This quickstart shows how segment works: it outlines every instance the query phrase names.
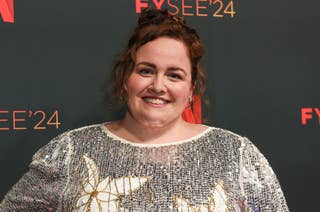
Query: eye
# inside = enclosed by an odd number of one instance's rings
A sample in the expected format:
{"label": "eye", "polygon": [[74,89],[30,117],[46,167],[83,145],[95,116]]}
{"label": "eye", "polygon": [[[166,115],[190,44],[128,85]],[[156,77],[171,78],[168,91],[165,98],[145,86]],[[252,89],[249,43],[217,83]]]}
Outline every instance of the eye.
{"label": "eye", "polygon": [[148,76],[153,74],[153,70],[151,69],[144,68],[139,70],[138,69],[138,73],[143,76]]}
{"label": "eye", "polygon": [[168,76],[173,79],[176,80],[182,80],[183,79],[181,75],[176,73],[170,73]]}

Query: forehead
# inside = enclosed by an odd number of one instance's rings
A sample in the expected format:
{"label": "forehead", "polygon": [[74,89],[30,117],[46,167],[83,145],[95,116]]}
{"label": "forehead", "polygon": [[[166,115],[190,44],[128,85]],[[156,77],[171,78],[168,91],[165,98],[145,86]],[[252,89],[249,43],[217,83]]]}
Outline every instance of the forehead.
{"label": "forehead", "polygon": [[186,70],[191,71],[191,65],[190,58],[188,53],[188,49],[185,44],[181,41],[173,38],[167,37],[161,37],[154,40],[150,41],[143,45],[137,50],[136,55],[136,63],[143,62],[148,62],[153,64],[160,68],[168,66],[178,66]]}

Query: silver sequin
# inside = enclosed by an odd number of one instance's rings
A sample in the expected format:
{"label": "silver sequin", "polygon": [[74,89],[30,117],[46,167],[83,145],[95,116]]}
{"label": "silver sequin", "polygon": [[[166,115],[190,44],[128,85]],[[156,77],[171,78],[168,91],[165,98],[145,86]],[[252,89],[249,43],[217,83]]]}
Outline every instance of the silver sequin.
{"label": "silver sequin", "polygon": [[55,138],[35,154],[29,170],[7,194],[1,204],[0,211],[100,211],[133,211],[251,211],[255,212],[276,211],[289,211],[278,181],[267,161],[254,145],[246,138],[222,129],[210,127],[198,136],[188,140],[167,145],[137,145],[119,138],[107,131],[102,124],[85,127],[63,133]]}

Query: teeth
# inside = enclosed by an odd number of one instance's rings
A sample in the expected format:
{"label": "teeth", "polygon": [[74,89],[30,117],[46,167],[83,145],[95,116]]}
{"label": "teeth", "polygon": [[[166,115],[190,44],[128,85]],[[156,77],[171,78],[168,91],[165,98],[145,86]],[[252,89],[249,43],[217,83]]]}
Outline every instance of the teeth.
{"label": "teeth", "polygon": [[159,99],[151,98],[144,98],[145,101],[148,102],[155,104],[166,104],[167,102],[163,100]]}

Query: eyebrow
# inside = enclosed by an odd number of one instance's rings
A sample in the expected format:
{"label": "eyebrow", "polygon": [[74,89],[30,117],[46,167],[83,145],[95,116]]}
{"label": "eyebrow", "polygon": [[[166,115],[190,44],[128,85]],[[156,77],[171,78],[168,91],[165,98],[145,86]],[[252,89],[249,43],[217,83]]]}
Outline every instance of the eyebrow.
{"label": "eyebrow", "polygon": [[[186,71],[182,68],[175,66],[171,66],[173,67],[169,67],[168,70],[173,71],[180,71],[184,72],[185,75],[187,75]],[[136,65],[136,66],[141,65],[150,66],[148,67],[155,68],[156,70],[156,65],[152,63],[146,62],[141,62],[137,64]]]}

